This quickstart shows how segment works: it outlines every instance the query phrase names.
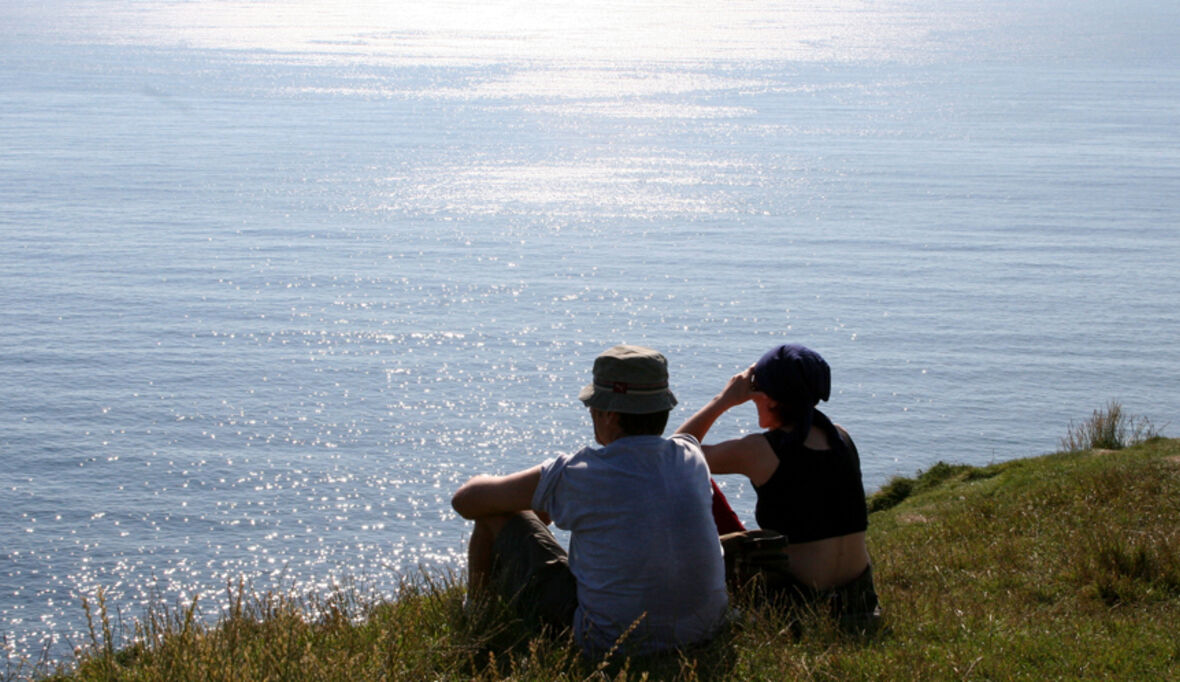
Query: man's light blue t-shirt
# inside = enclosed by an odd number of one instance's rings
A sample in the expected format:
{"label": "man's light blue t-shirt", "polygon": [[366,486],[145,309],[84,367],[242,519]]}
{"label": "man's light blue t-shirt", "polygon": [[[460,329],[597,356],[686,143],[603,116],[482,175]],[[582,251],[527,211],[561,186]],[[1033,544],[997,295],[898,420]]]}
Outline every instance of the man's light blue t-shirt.
{"label": "man's light blue t-shirt", "polygon": [[692,436],[679,434],[667,439],[659,436],[627,436],[601,448],[590,448],[544,461],[532,508],[548,513],[557,527],[570,531],[569,564],[577,583],[578,608],[575,614],[574,631],[576,641],[586,650],[604,652],[639,618],[639,624],[627,638],[624,649],[632,654],[674,648],[710,639],[721,625],[727,606],[723,556],[711,509],[712,492],[709,471],[698,442]]}

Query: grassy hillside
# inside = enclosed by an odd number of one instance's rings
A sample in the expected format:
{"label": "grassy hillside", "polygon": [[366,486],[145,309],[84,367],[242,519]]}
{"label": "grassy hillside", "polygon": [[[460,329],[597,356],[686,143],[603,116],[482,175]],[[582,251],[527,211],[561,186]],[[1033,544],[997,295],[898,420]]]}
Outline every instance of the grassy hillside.
{"label": "grassy hillside", "polygon": [[[453,580],[409,582],[394,599],[377,601],[346,593],[300,601],[268,595],[255,598],[233,590],[224,603],[148,615],[138,627],[140,644],[128,645],[104,628],[100,605],[90,604],[95,626],[92,646],[61,679],[298,680],[513,678],[523,680],[576,679],[1011,679],[1180,679],[1180,441],[1156,438],[1126,449],[1073,451],[979,468],[939,464],[914,479],[897,479],[871,499],[870,549],[889,629],[868,639],[845,636],[818,619],[806,618],[800,632],[778,615],[744,605],[741,618],[708,648],[658,659],[586,661],[567,642],[525,638],[503,614],[464,612],[462,591]],[[225,612],[216,626],[203,626],[199,613]],[[9,669],[10,678],[30,671]]]}

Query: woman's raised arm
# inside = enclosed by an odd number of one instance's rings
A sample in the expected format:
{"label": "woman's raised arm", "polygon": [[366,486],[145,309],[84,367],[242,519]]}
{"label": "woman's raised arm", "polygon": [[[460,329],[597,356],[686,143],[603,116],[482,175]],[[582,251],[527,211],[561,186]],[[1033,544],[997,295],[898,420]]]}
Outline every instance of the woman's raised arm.
{"label": "woman's raised arm", "polygon": [[713,398],[678,428],[675,433],[684,433],[694,436],[697,440],[702,442],[714,422],[723,414],[731,408],[751,400],[753,390],[753,366],[737,374],[730,378],[722,392]]}

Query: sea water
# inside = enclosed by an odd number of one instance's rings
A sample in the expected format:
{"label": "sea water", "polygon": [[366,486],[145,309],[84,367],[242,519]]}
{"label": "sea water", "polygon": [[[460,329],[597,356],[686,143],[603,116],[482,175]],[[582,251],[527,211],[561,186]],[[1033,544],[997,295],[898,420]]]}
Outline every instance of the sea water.
{"label": "sea water", "polygon": [[[591,442],[590,420],[575,398],[597,353],[618,342],[651,345],[668,355],[680,422],[769,347],[789,340],[817,348],[833,365],[833,397],[823,408],[857,440],[868,490],[942,460],[978,464],[1054,451],[1071,423],[1115,399],[1168,434],[1178,420],[1180,201],[1180,11],[1146,2],[755,2],[403,3],[300,0],[6,2],[0,13],[0,631],[10,656],[62,655],[86,640],[82,600],[99,596],[126,622],[154,602],[198,601],[214,617],[228,585],[316,594],[355,580],[387,595],[401,578],[460,570],[468,526],[449,509],[449,494],[471,474],[511,472]],[[756,430],[752,407],[722,417],[710,440]],[[738,513],[750,520],[754,494],[741,479],[721,480]]]}

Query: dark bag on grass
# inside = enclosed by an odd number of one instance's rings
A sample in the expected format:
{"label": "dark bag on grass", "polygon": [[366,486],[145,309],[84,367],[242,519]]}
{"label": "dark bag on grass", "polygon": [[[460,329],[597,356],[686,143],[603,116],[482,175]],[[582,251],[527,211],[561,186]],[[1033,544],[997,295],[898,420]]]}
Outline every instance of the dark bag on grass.
{"label": "dark bag on grass", "polygon": [[789,558],[787,552],[787,537],[778,532],[764,529],[757,529],[730,533],[720,537],[724,553],[727,586],[734,592],[749,589],[759,590],[769,595],[778,595],[796,584],[789,571]]}
{"label": "dark bag on grass", "polygon": [[853,582],[836,588],[817,590],[799,582],[790,574],[786,537],[774,531],[761,529],[730,533],[721,537],[724,552],[727,586],[733,594],[753,594],[754,599],[771,603],[783,609],[806,605],[832,615],[846,632],[858,634],[872,634],[881,627],[882,617],[877,594],[874,589],[871,565]]}

